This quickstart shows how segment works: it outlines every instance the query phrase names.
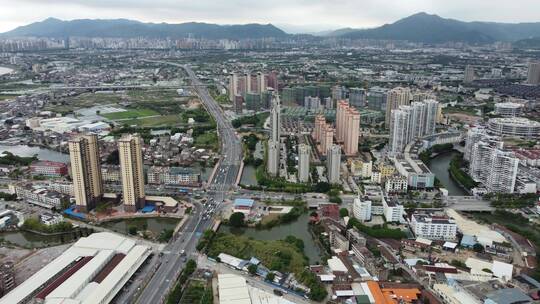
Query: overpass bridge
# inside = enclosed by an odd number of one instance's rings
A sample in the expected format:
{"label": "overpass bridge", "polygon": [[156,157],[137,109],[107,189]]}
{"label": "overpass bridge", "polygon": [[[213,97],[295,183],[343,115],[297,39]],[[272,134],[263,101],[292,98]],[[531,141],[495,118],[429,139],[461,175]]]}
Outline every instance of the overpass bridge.
{"label": "overpass bridge", "polygon": [[449,196],[445,199],[446,207],[459,211],[468,212],[466,211],[475,212],[473,211],[482,212],[490,212],[496,210],[491,205],[490,201],[483,200],[473,196]]}

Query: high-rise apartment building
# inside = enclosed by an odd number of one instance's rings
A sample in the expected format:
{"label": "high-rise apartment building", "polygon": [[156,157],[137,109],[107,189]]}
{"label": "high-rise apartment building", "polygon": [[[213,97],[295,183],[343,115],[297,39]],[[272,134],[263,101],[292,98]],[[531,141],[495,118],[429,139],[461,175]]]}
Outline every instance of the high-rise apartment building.
{"label": "high-rise apartment building", "polygon": [[366,106],[367,97],[366,90],[362,88],[351,88],[349,94],[349,105],[357,108],[362,108]]}
{"label": "high-rise apartment building", "polygon": [[353,108],[349,108],[346,113],[345,118],[344,147],[343,145],[345,154],[349,156],[356,155],[358,152],[358,146],[360,127],[360,113]]}
{"label": "high-rise apartment building", "polygon": [[397,110],[392,110],[390,124],[390,151],[394,154],[401,153],[407,144],[416,139],[429,135],[435,134],[435,130],[439,105],[437,101],[433,100],[427,100],[423,102],[414,102],[407,106],[400,106]]}
{"label": "high-rise apartment building", "polygon": [[346,93],[347,91],[345,87],[335,85],[337,86],[332,87],[331,91],[332,99],[332,100],[336,102],[340,100],[342,100],[346,98]]}
{"label": "high-rise apartment building", "polygon": [[271,175],[276,177],[279,173],[280,147],[281,118],[281,111],[280,100],[278,94],[274,93],[272,97],[272,101],[271,118],[270,122],[271,124],[271,134],[270,138],[268,142],[268,153],[267,172]]}
{"label": "high-rise apartment building", "polygon": [[391,128],[391,124],[390,119],[392,110],[398,109],[401,105],[409,105],[412,98],[410,88],[397,87],[387,92],[386,105],[385,122],[386,128]]}
{"label": "high-rise apartment building", "polygon": [[242,114],[243,110],[244,98],[242,95],[235,95],[234,99],[232,100],[234,101],[233,106],[234,112],[237,114]]}
{"label": "high-rise apartment building", "polygon": [[336,184],[340,182],[340,178],[341,156],[341,147],[338,145],[333,145],[328,149],[327,156],[327,176],[329,184]]}
{"label": "high-rise apartment building", "polygon": [[229,100],[231,101],[235,101],[235,96],[237,96],[239,94],[238,89],[238,75],[235,73],[231,73],[229,76]]}
{"label": "high-rise apartment building", "polygon": [[251,73],[245,73],[244,75],[244,79],[245,89],[244,94],[250,93],[253,92],[252,87],[252,77]]}
{"label": "high-rise apartment building", "polygon": [[280,146],[279,141],[277,142],[272,139],[268,139],[268,147],[267,168],[267,173],[272,176],[277,176],[279,173],[279,157],[280,153],[279,144]]}
{"label": "high-rise apartment building", "polygon": [[469,65],[468,64],[465,68],[464,73],[464,83],[472,83],[475,79],[475,71],[473,66]]}
{"label": "high-rise apartment building", "polygon": [[309,181],[310,167],[310,149],[308,145],[304,144],[300,144],[298,147],[298,178],[299,182],[305,183]]}
{"label": "high-rise apartment building", "polygon": [[391,115],[390,129],[389,152],[392,154],[398,154],[402,152],[408,143],[410,138],[410,132],[409,128],[410,118],[410,112],[411,114],[410,106],[402,106],[398,109],[392,110]]}
{"label": "high-rise apartment building", "polygon": [[279,88],[278,83],[278,76],[276,71],[271,71],[267,76],[267,87],[273,88],[276,92]]}
{"label": "high-rise apartment building", "polygon": [[519,163],[519,159],[515,156],[513,152],[503,150],[503,142],[494,141],[489,138],[485,138],[475,143],[472,148],[470,159],[469,173],[474,180],[481,183],[490,193],[513,193],[515,186]]}
{"label": "high-rise apartment building", "polygon": [[333,144],[334,134],[335,136],[335,130],[329,124],[325,124],[322,129],[321,132],[321,136],[319,148],[320,153],[324,156],[328,153],[329,149]]}
{"label": "high-rise apartment building", "polygon": [[271,139],[275,142],[279,142],[280,135],[281,129],[281,108],[279,96],[276,92],[273,95],[271,113],[271,122],[270,120],[271,126]]}
{"label": "high-rise apartment building", "polygon": [[312,134],[313,139],[317,142],[317,143],[321,141],[321,136],[322,130],[326,123],[325,117],[322,115],[317,115],[315,118],[314,128]]}
{"label": "high-rise apartment building", "polygon": [[100,156],[97,135],[93,134],[87,135],[80,135],[68,142],[69,149],[73,184],[73,189],[76,202],[77,208],[83,212],[87,212],[93,209],[103,196],[103,187],[100,162]]}
{"label": "high-rise apartment building", "polygon": [[264,73],[260,72],[258,72],[257,75],[257,89],[259,93],[261,93],[267,90],[266,78]]}
{"label": "high-rise apartment building", "polygon": [[353,155],[357,154],[358,150],[358,140],[360,129],[360,115],[358,111],[354,108],[349,105],[350,104],[342,100],[338,102],[336,116],[336,137],[339,142],[343,143],[344,149],[346,155]]}
{"label": "high-rise apartment building", "polygon": [[530,62],[528,66],[527,84],[534,85],[540,85],[540,62]]}
{"label": "high-rise apartment building", "polygon": [[143,158],[142,151],[143,141],[139,134],[125,134],[118,141],[118,146],[122,179],[123,197],[123,202],[125,210],[130,212],[134,212],[144,207],[145,199]]}
{"label": "high-rise apartment building", "polygon": [[345,137],[345,127],[346,129],[345,120],[346,112],[347,112],[349,108],[349,104],[344,100],[340,100],[337,104],[336,119],[336,138],[338,142],[343,142]]}

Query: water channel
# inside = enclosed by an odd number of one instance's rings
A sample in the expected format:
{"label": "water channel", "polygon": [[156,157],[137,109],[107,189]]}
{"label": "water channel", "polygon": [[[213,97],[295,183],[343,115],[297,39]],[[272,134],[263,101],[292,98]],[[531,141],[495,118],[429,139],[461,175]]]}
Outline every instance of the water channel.
{"label": "water channel", "polygon": [[12,231],[0,232],[0,239],[9,243],[20,247],[29,248],[40,248],[59,245],[64,243],[68,243],[73,241],[76,239],[75,235],[79,236],[78,232],[64,234],[63,236],[57,235],[42,235],[26,231]]}
{"label": "water channel", "polygon": [[240,228],[234,228],[224,225],[222,225],[219,231],[222,232],[245,236],[260,240],[278,240],[285,239],[289,234],[303,240],[304,244],[304,252],[309,259],[311,263],[320,262],[321,256],[321,251],[313,239],[308,229],[309,218],[309,214],[305,213],[299,217],[296,221],[288,224],[276,226],[270,229]]}
{"label": "water channel", "polygon": [[447,190],[450,196],[465,196],[469,195],[459,184],[452,179],[448,170],[451,159],[460,152],[453,151],[451,152],[443,153],[436,156],[437,157],[432,158],[428,166],[429,168],[436,176]]}
{"label": "water channel", "polygon": [[43,160],[55,161],[59,162],[68,163],[69,161],[69,155],[52,150],[40,147],[35,146],[19,145],[0,145],[0,155],[5,151],[13,153],[15,155],[23,157],[30,157],[37,154],[38,159]]}

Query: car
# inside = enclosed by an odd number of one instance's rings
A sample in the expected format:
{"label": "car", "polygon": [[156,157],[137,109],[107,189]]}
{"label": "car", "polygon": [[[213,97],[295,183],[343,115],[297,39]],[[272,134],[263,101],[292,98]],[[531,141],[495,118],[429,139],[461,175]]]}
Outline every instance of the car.
{"label": "car", "polygon": [[278,289],[274,289],[273,292],[275,295],[279,296],[283,296],[283,292],[282,291]]}

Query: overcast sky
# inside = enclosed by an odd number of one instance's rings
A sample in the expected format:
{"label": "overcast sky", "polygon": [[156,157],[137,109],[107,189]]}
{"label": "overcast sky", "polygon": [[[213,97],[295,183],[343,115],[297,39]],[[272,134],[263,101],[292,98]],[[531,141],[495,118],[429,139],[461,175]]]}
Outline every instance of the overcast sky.
{"label": "overcast sky", "polygon": [[224,24],[247,23],[271,23],[277,25],[295,25],[296,29],[316,31],[344,27],[364,28],[381,25],[421,11],[432,13],[445,17],[469,21],[525,22],[540,21],[540,0],[359,0],[149,0],[0,0],[0,33],[22,25],[52,17],[61,19],[100,18],[104,19],[124,18],[150,22],[160,22],[177,23],[195,21]]}

